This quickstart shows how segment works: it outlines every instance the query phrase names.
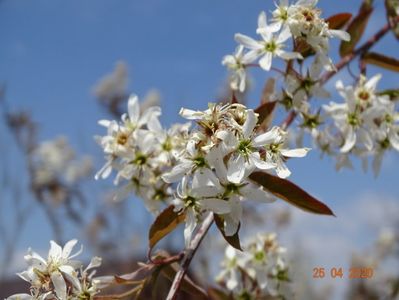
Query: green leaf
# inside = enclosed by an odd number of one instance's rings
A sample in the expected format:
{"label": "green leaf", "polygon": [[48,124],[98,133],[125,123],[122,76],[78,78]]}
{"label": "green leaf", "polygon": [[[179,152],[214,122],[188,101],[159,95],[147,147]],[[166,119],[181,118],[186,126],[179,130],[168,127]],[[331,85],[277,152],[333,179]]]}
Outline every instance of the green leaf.
{"label": "green leaf", "polygon": [[399,22],[396,22],[395,24],[395,18],[398,16],[399,0],[385,0],[385,4],[388,22],[391,24],[392,30],[392,31],[397,39],[399,40]]}
{"label": "green leaf", "polygon": [[399,60],[396,59],[391,57],[386,56],[382,54],[373,52],[368,52],[370,53],[367,53],[362,57],[363,61],[367,63],[368,64],[372,64],[392,71],[399,72]]}
{"label": "green leaf", "polygon": [[330,208],[324,204],[293,183],[289,181],[267,173],[261,172],[254,172],[248,177],[252,180],[264,187],[268,191],[277,197],[301,209],[312,213],[328,215],[334,215]]}
{"label": "green leaf", "polygon": [[351,53],[352,53],[355,47],[360,40],[364,32],[367,25],[372,12],[373,12],[373,8],[371,2],[373,1],[365,1],[360,8],[358,15],[351,21],[348,27],[347,32],[351,35],[351,40],[347,42],[343,41],[340,46],[340,54],[342,57]]}
{"label": "green leaf", "polygon": [[352,16],[352,14],[350,13],[340,13],[332,16],[331,16],[325,20],[328,24],[329,25],[329,29],[341,29],[348,23]]}
{"label": "green leaf", "polygon": [[224,230],[224,220],[222,216],[215,214],[214,215],[214,219],[217,227],[222,234],[225,240],[233,247],[238,250],[242,251],[241,244],[240,246],[240,241],[238,233],[240,228],[240,223],[237,230],[237,231],[234,235],[230,236],[226,236]]}
{"label": "green leaf", "polygon": [[179,224],[183,222],[185,218],[185,213],[178,213],[174,211],[174,207],[175,206],[171,205],[159,214],[151,226],[149,233],[149,245],[150,251],[156,244],[159,241],[176,228]]}

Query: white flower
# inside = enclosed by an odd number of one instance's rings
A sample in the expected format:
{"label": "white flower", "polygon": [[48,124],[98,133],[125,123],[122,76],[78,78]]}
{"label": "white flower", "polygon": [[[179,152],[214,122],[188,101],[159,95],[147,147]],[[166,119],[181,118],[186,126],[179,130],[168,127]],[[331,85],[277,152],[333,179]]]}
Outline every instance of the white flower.
{"label": "white flower", "polygon": [[101,258],[94,257],[87,268],[82,271],[82,264],[78,261],[72,259],[80,254],[82,249],[73,254],[72,251],[78,240],[69,240],[63,248],[53,241],[49,241],[51,246],[48,255],[47,260],[43,258],[35,252],[29,249],[28,253],[24,258],[28,265],[28,269],[18,274],[19,277],[31,284],[30,290],[32,294],[16,294],[6,299],[25,299],[38,299],[42,300],[49,299],[56,299],[63,300],[80,298],[80,296],[94,295],[99,292],[91,280],[94,273],[88,274],[88,271],[101,265]]}
{"label": "white flower", "polygon": [[228,290],[232,291],[234,296],[237,297],[244,295],[251,298],[253,297],[257,299],[261,296],[276,296],[280,295],[280,286],[289,280],[288,275],[288,269],[283,256],[287,250],[279,245],[276,238],[276,234],[258,234],[247,243],[245,243],[243,252],[236,250],[228,245],[225,252],[225,257],[221,264],[223,268],[216,278],[218,282],[225,285]]}
{"label": "white flower", "polygon": [[302,59],[301,54],[294,52],[290,52],[284,51],[285,43],[291,36],[289,28],[283,28],[276,38],[273,32],[266,27],[263,27],[258,30],[263,40],[259,41],[253,39],[245,35],[240,34],[236,34],[235,37],[236,41],[242,45],[250,50],[244,57],[248,61],[253,61],[260,57],[259,63],[262,68],[267,71],[270,70],[272,63],[272,58],[277,56],[285,60],[298,59]]}
{"label": "white flower", "polygon": [[228,165],[228,172],[227,176],[228,180],[234,183],[241,183],[247,173],[248,176],[255,168],[265,170],[275,168],[275,165],[261,160],[260,156],[259,149],[269,142],[273,138],[268,132],[257,136],[254,135],[254,130],[258,119],[253,110],[248,110],[245,122],[242,126],[242,133],[238,136],[234,135],[231,131],[223,131],[219,132],[218,137],[224,142],[227,150],[232,150],[234,151],[229,160]]}
{"label": "white flower", "polygon": [[270,132],[270,135],[273,139],[265,146],[266,150],[266,155],[265,160],[268,162],[276,165],[276,172],[279,177],[284,178],[288,177],[291,173],[285,164],[285,159],[288,157],[304,157],[310,149],[308,148],[286,149],[284,146],[286,139],[287,133],[282,130],[278,127],[273,127]]}
{"label": "white flower", "polygon": [[246,64],[252,62],[244,58],[244,47],[240,44],[236,49],[235,53],[232,55],[225,55],[221,63],[225,66],[232,72],[230,79],[230,86],[232,90],[237,90],[241,92],[244,92],[246,85]]}
{"label": "white flower", "polygon": [[197,225],[199,218],[204,211],[210,211],[219,214],[229,213],[231,209],[228,202],[218,198],[221,191],[219,187],[213,185],[203,176],[198,176],[193,180],[191,188],[189,185],[187,178],[183,177],[182,181],[177,188],[177,198],[173,201],[176,211],[185,211],[186,215],[186,224],[184,234],[186,246],[188,246],[193,232]]}

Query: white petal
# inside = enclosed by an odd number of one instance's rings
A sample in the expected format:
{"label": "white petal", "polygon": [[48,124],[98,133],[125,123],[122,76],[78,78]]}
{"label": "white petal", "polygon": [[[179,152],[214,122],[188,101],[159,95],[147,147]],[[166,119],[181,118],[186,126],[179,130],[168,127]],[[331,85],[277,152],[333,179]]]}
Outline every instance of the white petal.
{"label": "white petal", "polygon": [[291,32],[289,27],[287,26],[286,25],[280,33],[276,41],[277,44],[280,44],[284,42],[291,37]]}
{"label": "white petal", "polygon": [[242,34],[237,33],[236,35],[235,33],[235,40],[247,48],[252,49],[261,49],[262,47],[262,45],[258,42],[250,37]]}
{"label": "white petal", "polygon": [[242,127],[243,135],[245,139],[248,139],[251,135],[257,123],[258,119],[253,110],[252,109],[248,109],[246,119]]}
{"label": "white petal", "polygon": [[271,67],[272,63],[272,59],[273,55],[272,52],[266,52],[260,60],[259,63],[262,69],[269,71]]}
{"label": "white petal", "polygon": [[187,119],[192,120],[201,119],[203,117],[204,113],[201,111],[195,111],[190,109],[182,108],[181,109],[179,113],[182,117]]}
{"label": "white petal", "polygon": [[259,15],[258,20],[258,29],[262,28],[266,28],[267,26],[267,19],[266,14],[263,10]]}
{"label": "white petal", "polygon": [[87,271],[87,270],[98,267],[100,266],[102,262],[102,258],[96,256],[92,258],[89,264],[86,268],[85,270]]}
{"label": "white petal", "polygon": [[207,156],[208,161],[215,169],[216,174],[221,181],[223,182],[227,181],[227,170],[222,157],[219,147],[215,147],[210,150],[210,151]]}
{"label": "white petal", "polygon": [[192,209],[188,209],[186,212],[186,218],[185,222],[186,222],[184,231],[185,245],[187,247],[189,246],[192,236],[193,233],[197,224],[195,215]]}
{"label": "white petal", "polygon": [[257,152],[253,152],[255,153],[251,153],[249,157],[250,162],[255,165],[258,169],[266,170],[275,168],[276,166],[273,164],[265,161],[261,159],[259,153]]}
{"label": "white petal", "polygon": [[356,134],[352,126],[350,126],[347,133],[346,132],[345,142],[343,146],[342,146],[340,150],[342,153],[346,153],[350,151],[354,146],[356,142]]}
{"label": "white petal", "polygon": [[224,215],[224,232],[226,236],[232,236],[236,233],[239,227],[239,220],[237,220],[231,217],[231,215]]}
{"label": "white petal", "polygon": [[279,160],[277,163],[276,171],[277,175],[281,178],[286,178],[290,176],[291,174],[290,170],[287,167],[284,162],[280,159]]}
{"label": "white petal", "polygon": [[371,78],[366,82],[365,87],[370,90],[375,90],[376,87],[382,76],[381,74],[377,74]]}
{"label": "white petal", "polygon": [[242,61],[244,64],[248,64],[253,62],[254,61],[263,53],[258,50],[250,50],[244,55]]}
{"label": "white petal", "polygon": [[72,276],[75,272],[75,270],[72,266],[68,265],[62,265],[57,269],[63,273],[68,274]]}
{"label": "white petal", "polygon": [[300,53],[294,52],[288,52],[280,50],[278,51],[276,51],[276,55],[280,57],[285,60],[298,59],[303,59],[302,55]]}
{"label": "white petal", "polygon": [[350,41],[351,39],[351,37],[349,33],[345,31],[341,30],[334,30],[330,29],[329,32],[333,37],[336,37],[344,41]]}
{"label": "white petal", "polygon": [[65,300],[67,299],[66,288],[66,284],[64,279],[60,272],[53,272],[51,275],[51,280],[54,286],[55,292],[58,298]]}
{"label": "white petal", "polygon": [[240,192],[245,199],[247,200],[260,202],[265,203],[270,203],[274,201],[275,199],[271,197],[271,195],[265,191],[262,187],[254,185],[255,184],[248,184],[240,189]]}
{"label": "white petal", "polygon": [[193,166],[193,163],[189,161],[185,161],[177,165],[169,172],[162,175],[162,179],[167,183],[173,183],[178,181],[182,179],[182,177],[190,171]]}
{"label": "white petal", "polygon": [[62,257],[67,258],[69,257],[73,248],[76,244],[78,241],[77,239],[73,239],[69,241],[65,244],[65,245],[62,252]]}
{"label": "white petal", "polygon": [[280,152],[283,156],[288,157],[302,157],[306,156],[310,149],[308,148],[298,148],[296,149],[281,149]]}
{"label": "white petal", "polygon": [[33,300],[36,299],[32,296],[27,294],[14,294],[14,295],[7,297],[6,300]]}
{"label": "white petal", "polygon": [[200,201],[200,202],[202,206],[203,207],[209,210],[218,214],[225,214],[230,212],[231,210],[231,208],[229,202],[224,200],[216,199],[204,199]]}
{"label": "white petal", "polygon": [[53,258],[58,259],[62,257],[62,247],[52,240],[50,242],[49,258]]}
{"label": "white petal", "polygon": [[138,123],[140,114],[140,108],[137,95],[133,94],[129,97],[128,104],[128,112],[130,121],[135,124]]}
{"label": "white petal", "polygon": [[245,172],[245,160],[243,156],[238,154],[236,158],[232,157],[229,162],[229,166],[227,172],[227,179],[231,182],[236,184],[241,183],[242,179],[244,178]]}
{"label": "white petal", "polygon": [[265,145],[273,143],[277,138],[279,135],[279,130],[277,130],[277,127],[274,127],[274,128],[265,133],[262,134],[255,137],[252,144],[253,144],[254,147],[258,147],[265,146]]}

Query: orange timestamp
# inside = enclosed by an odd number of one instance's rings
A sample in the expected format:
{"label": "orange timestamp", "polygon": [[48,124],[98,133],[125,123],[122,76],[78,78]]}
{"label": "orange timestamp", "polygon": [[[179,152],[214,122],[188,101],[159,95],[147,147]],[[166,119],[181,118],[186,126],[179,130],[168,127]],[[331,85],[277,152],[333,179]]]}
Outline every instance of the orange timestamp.
{"label": "orange timestamp", "polygon": [[340,267],[325,268],[323,267],[313,267],[313,273],[312,277],[315,279],[331,278],[335,279],[339,278],[360,279],[371,279],[374,274],[374,269],[371,267],[352,267],[347,269]]}

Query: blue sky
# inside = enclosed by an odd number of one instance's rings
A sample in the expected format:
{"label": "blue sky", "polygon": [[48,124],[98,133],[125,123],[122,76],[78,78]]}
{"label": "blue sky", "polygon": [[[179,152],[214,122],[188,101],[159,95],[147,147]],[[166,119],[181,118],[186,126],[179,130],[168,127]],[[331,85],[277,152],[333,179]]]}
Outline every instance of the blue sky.
{"label": "blue sky", "polygon": [[[223,55],[232,52],[236,46],[233,36],[237,31],[254,36],[259,11],[272,9],[271,1],[262,0],[246,1],[231,0],[217,1],[174,1],[160,0],[132,1],[122,0],[118,1],[92,0],[84,1],[38,0],[34,1],[4,0],[0,2],[0,82],[7,85],[7,101],[15,108],[24,108],[32,112],[33,118],[40,123],[40,139],[49,139],[61,134],[67,135],[72,142],[80,151],[95,155],[97,168],[103,164],[101,153],[91,136],[104,133],[96,121],[107,116],[95,100],[90,90],[100,77],[112,70],[116,61],[123,60],[129,67],[130,82],[129,89],[142,96],[151,88],[156,88],[161,92],[163,109],[162,120],[167,124],[180,120],[177,114],[180,107],[203,108],[217,96],[220,86],[224,82],[226,73],[220,62]],[[368,212],[361,207],[361,198],[367,194],[380,195],[382,204],[386,198],[399,200],[396,167],[399,161],[398,153],[393,153],[386,158],[380,175],[376,180],[371,173],[363,174],[358,163],[355,171],[334,172],[334,162],[329,159],[319,160],[317,151],[312,151],[306,158],[290,161],[290,167],[293,172],[291,179],[327,203],[339,217],[333,221],[342,224],[354,220]],[[339,12],[345,2],[345,11],[356,11],[360,1],[332,1],[320,0],[325,16]],[[382,1],[376,1],[377,13],[371,21],[366,35],[376,31],[385,21]],[[397,53],[397,44],[391,36],[387,36],[376,49],[382,49],[390,54]],[[382,87],[397,87],[398,77],[396,73],[383,72],[386,77],[381,84]],[[21,250],[32,244],[39,247],[39,243],[31,238],[32,227],[25,232],[20,244]],[[359,248],[372,240],[366,229],[355,235]],[[264,77],[264,73],[257,73],[256,85],[251,97],[257,99]],[[356,198],[359,208],[352,217],[345,213],[348,203]],[[37,213],[32,224],[43,226]],[[323,223],[324,219],[310,215],[310,219]],[[369,67],[370,75],[381,70]],[[49,236],[41,238],[40,244],[48,240]],[[9,137],[5,136],[1,140],[6,143]],[[334,231],[334,224],[328,230]],[[46,250],[47,243],[41,246]]]}

